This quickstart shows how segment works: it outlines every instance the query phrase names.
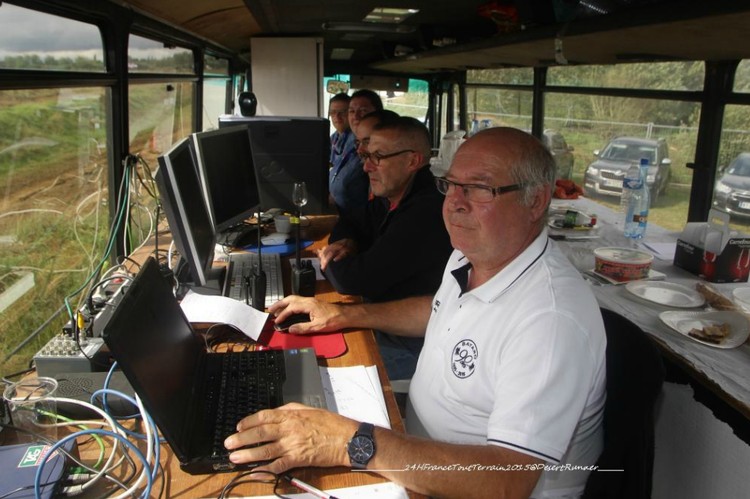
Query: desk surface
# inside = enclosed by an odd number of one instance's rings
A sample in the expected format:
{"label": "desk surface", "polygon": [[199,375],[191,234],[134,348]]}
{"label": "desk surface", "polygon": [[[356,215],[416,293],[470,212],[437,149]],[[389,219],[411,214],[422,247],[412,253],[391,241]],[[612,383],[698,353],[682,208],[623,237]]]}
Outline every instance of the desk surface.
{"label": "desk surface", "polygon": [[[658,315],[669,308],[645,302],[633,297],[622,285],[594,285],[592,288],[601,306],[621,314],[637,324],[654,338],[667,356],[689,370],[699,381],[746,417],[750,418],[750,347],[747,342],[736,349],[718,349],[700,344],[680,334],[674,332],[661,322]],[[597,214],[600,227],[595,231],[596,239],[572,241],[565,240],[557,242],[578,270],[588,270],[594,267],[593,249],[605,246],[625,246],[640,245],[623,236],[623,217],[612,210],[584,198],[576,200],[554,201],[553,206],[572,206],[585,212]],[[673,265],[671,260],[655,258],[652,265],[655,270],[665,273],[667,280],[693,288],[702,279]],[[675,243],[679,234],[665,230],[653,224],[649,224],[644,241],[648,243]],[[717,289],[730,298],[735,287],[748,286],[747,282],[734,284],[711,284]]]}
{"label": "desk surface", "polygon": [[[323,365],[334,367],[361,365],[377,365],[392,428],[397,431],[405,431],[391,386],[384,369],[372,331],[368,330],[356,330],[348,332],[344,335],[347,346],[347,353],[337,358],[318,361]],[[227,473],[193,476],[181,471],[178,462],[166,444],[162,448],[162,457],[161,462],[164,469],[165,489],[162,497],[175,498],[218,497],[223,487],[238,473]],[[330,489],[378,483],[386,481],[374,474],[363,472],[353,472],[348,468],[326,468],[291,470],[294,476],[321,489]],[[336,218],[332,216],[312,217],[308,226],[303,229],[302,237],[316,241],[313,245],[305,250],[301,256],[316,257],[315,250],[324,245]],[[326,281],[317,281],[316,286],[316,297],[322,300],[332,302],[356,302],[359,298],[339,295]],[[273,485],[254,483],[243,483],[232,489],[232,496],[273,495]],[[285,291],[290,292],[291,274],[289,263],[284,260],[283,265]],[[90,445],[83,447],[82,456],[95,455],[99,451]],[[279,490],[283,493],[298,493],[298,490],[284,484]],[[155,482],[151,497],[157,497],[161,485],[160,478]]]}

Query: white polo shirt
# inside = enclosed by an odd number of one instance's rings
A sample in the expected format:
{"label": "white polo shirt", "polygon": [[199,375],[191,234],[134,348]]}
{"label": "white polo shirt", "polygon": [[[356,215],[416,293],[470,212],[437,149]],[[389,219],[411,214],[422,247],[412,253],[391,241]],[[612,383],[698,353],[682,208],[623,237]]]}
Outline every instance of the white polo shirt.
{"label": "white polo shirt", "polygon": [[[589,287],[544,230],[526,250],[488,282],[470,292],[461,292],[471,265],[460,252],[454,251],[448,262],[441,286],[435,297],[423,347],[410,388],[410,412],[407,416],[408,432],[451,443],[500,445],[560,465],[594,465],[602,449],[602,420],[605,397],[605,332],[598,305]],[[531,497],[564,497],[582,492],[588,472],[544,471]]]}

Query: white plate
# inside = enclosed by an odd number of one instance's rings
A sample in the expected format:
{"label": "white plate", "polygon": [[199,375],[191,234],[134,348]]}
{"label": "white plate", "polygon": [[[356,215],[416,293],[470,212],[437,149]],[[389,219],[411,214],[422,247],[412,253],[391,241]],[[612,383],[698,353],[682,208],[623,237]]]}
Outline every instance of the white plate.
{"label": "white plate", "polygon": [[[659,315],[660,320],[669,327],[695,341],[715,348],[726,349],[736,348],[744,343],[750,334],[750,324],[745,316],[741,313],[728,311],[698,312],[674,311],[666,311]],[[724,323],[730,324],[730,332],[722,342],[717,344],[708,342],[688,335],[689,331],[694,328],[699,329],[712,325],[719,325]]]}
{"label": "white plate", "polygon": [[665,306],[677,308],[693,308],[705,305],[705,297],[695,290],[685,286],[669,282],[633,281],[626,284],[626,290],[636,296],[642,299]]}

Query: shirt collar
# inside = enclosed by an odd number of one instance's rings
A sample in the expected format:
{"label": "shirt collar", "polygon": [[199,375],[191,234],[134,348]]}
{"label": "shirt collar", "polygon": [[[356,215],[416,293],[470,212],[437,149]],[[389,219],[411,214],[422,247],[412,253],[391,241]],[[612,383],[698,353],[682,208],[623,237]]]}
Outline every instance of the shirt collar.
{"label": "shirt collar", "polygon": [[[547,250],[549,241],[546,228],[544,228],[531,244],[519,255],[489,280],[468,293],[485,302],[490,303],[497,299],[535,264]],[[468,280],[471,264],[465,256],[461,255],[457,260],[455,266],[451,271],[463,295],[467,292]]]}

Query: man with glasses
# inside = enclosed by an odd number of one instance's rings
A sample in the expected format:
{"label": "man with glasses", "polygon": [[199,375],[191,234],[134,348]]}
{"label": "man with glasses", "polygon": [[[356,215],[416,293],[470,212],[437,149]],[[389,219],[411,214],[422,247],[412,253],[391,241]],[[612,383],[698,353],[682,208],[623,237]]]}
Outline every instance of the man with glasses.
{"label": "man with glasses", "polygon": [[[602,419],[605,397],[605,333],[598,305],[588,285],[547,234],[546,215],[555,181],[555,162],[539,140],[517,129],[493,128],[478,132],[460,147],[444,179],[436,181],[444,197],[442,213],[454,250],[447,264],[440,289],[432,298],[416,297],[389,303],[349,305],[326,304],[310,298],[287,297],[270,308],[280,321],[292,313],[309,312],[312,321],[292,326],[291,332],[333,331],[355,326],[388,329],[406,336],[425,336],[426,340],[410,387],[406,421],[410,435],[372,427],[326,411],[293,405],[249,416],[238,423],[238,433],[226,440],[232,462],[272,461],[257,469],[279,472],[298,466],[349,466],[373,471],[418,493],[444,497],[580,497],[591,468],[602,449]],[[239,449],[243,446],[259,443],[260,447]]]}
{"label": "man with glasses", "polygon": [[341,216],[359,216],[358,212],[363,211],[368,200],[369,192],[369,181],[361,166],[361,160],[356,152],[355,136],[349,125],[348,112],[350,97],[345,93],[339,93],[331,98],[329,102],[329,117],[335,131],[331,136],[331,153],[329,175],[329,193]]}
{"label": "man with glasses", "polygon": [[[440,217],[442,197],[435,188],[434,178],[429,170],[430,140],[426,127],[416,119],[405,117],[389,117],[382,111],[373,113],[361,122],[357,137],[367,141],[366,150],[361,143],[359,149],[374,198],[369,202],[364,219],[340,218],[329,238],[329,245],[319,252],[321,268],[336,290],[343,294],[361,295],[367,302],[380,302],[420,295],[432,295],[439,287],[444,266],[451,251],[448,235]],[[413,374],[423,339],[393,336],[386,329],[375,332],[390,379],[408,379]],[[374,119],[382,119],[364,139],[363,132]]]}

